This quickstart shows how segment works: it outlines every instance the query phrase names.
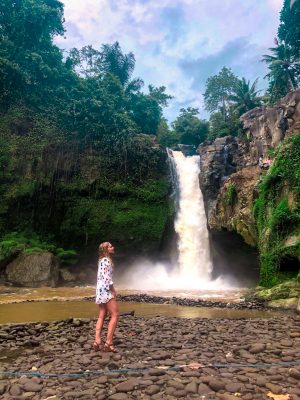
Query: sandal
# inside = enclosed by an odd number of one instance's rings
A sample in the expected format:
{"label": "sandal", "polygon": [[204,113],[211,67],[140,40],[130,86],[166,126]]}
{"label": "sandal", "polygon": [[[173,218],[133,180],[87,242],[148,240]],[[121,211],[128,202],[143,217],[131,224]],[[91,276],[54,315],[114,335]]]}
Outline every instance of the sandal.
{"label": "sandal", "polygon": [[92,346],[94,351],[101,351],[103,350],[103,346],[101,342],[100,343],[94,342]]}
{"label": "sandal", "polygon": [[117,350],[112,343],[110,344],[106,342],[105,342],[103,350],[105,352],[119,353],[118,352]]}

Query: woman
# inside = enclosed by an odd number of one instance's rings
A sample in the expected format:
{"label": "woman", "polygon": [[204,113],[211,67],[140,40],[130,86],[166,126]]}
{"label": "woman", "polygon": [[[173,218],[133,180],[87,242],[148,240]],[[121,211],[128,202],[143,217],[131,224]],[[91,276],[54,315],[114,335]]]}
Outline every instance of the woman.
{"label": "woman", "polygon": [[[113,267],[112,256],[114,253],[114,247],[108,242],[104,242],[99,245],[99,256],[97,280],[96,295],[96,303],[99,307],[99,314],[96,326],[96,330],[95,341],[93,345],[94,350],[100,350],[111,352],[118,352],[113,344],[113,338],[119,316],[118,305],[116,299],[116,292],[113,285],[112,274]],[[104,346],[101,341],[101,334],[105,318],[109,312],[110,316],[108,327],[107,337]]]}

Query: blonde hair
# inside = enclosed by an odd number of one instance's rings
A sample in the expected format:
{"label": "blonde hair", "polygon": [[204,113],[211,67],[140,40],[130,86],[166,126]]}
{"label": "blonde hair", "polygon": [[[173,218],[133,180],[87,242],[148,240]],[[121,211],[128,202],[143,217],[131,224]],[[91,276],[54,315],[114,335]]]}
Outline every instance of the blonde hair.
{"label": "blonde hair", "polygon": [[108,247],[112,245],[111,244],[110,242],[104,242],[99,245],[99,259],[106,257],[110,259],[112,262],[110,253],[108,251]]}

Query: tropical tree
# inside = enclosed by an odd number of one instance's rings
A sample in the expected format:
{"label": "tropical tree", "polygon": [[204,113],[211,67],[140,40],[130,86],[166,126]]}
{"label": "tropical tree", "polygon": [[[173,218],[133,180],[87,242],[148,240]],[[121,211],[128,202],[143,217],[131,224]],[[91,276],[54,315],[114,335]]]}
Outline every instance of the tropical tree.
{"label": "tropical tree", "polygon": [[280,24],[278,30],[278,39],[291,49],[291,54],[297,59],[300,58],[300,4],[300,0],[285,0],[280,14]]}
{"label": "tropical tree", "polygon": [[189,107],[186,109],[184,108],[180,109],[180,114],[172,124],[175,133],[179,138],[179,143],[197,146],[201,143],[206,140],[208,133],[209,127],[207,121],[201,120],[198,116],[200,111],[196,108]]}
{"label": "tropical tree", "polygon": [[300,61],[294,57],[293,53],[290,47],[283,42],[278,42],[276,39],[276,47],[270,48],[272,54],[264,55],[262,60],[268,64],[269,72],[266,76],[269,80],[269,85],[268,92],[270,96],[270,101],[271,103],[286,95],[289,91],[294,90],[298,87],[300,74]]}
{"label": "tropical tree", "polygon": [[131,52],[127,54],[123,53],[120,46],[118,42],[116,42],[111,45],[109,44],[103,44],[101,52],[101,60],[102,68],[103,72],[112,74],[118,77],[122,85],[125,86],[125,84],[129,82],[131,76],[134,70],[135,64],[135,55]]}
{"label": "tropical tree", "polygon": [[238,113],[239,116],[248,111],[262,104],[258,94],[260,91],[256,89],[258,78],[252,84],[243,77],[242,79],[238,81],[234,90],[234,94],[229,97],[233,103],[233,107],[234,111]]}
{"label": "tropical tree", "polygon": [[224,121],[226,121],[229,112],[230,102],[230,96],[234,94],[234,91],[238,82],[238,78],[234,75],[231,69],[226,67],[223,67],[219,74],[209,77],[206,83],[206,87],[204,95],[204,101],[206,110],[210,112],[214,112],[216,111],[220,112],[222,116]]}

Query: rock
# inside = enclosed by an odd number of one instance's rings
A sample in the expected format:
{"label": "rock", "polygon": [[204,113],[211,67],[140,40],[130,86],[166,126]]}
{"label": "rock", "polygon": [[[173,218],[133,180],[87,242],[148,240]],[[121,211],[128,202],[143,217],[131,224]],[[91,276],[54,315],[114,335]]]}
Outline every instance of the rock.
{"label": "rock", "polygon": [[42,390],[43,386],[38,384],[34,382],[28,382],[23,385],[23,387],[24,391],[29,392],[40,392]]}
{"label": "rock", "polygon": [[222,380],[214,378],[211,378],[208,383],[208,384],[214,391],[218,391],[224,389],[225,389],[225,384]]}
{"label": "rock", "polygon": [[123,393],[115,393],[108,397],[108,399],[113,400],[128,400],[129,398],[127,394]]}
{"label": "rock", "polygon": [[271,301],[267,303],[268,306],[272,308],[288,309],[292,309],[296,310],[297,308],[299,299],[297,298],[289,298],[285,299],[280,299]]}
{"label": "rock", "polygon": [[129,392],[134,390],[135,386],[135,382],[132,381],[132,380],[129,380],[122,382],[117,385],[116,386],[115,388],[117,392]]}
{"label": "rock", "polygon": [[54,286],[57,284],[59,271],[58,269],[59,265],[58,259],[50,252],[38,252],[40,253],[22,254],[6,267],[6,272],[7,280],[15,285],[20,286],[36,287],[41,286]]}
{"label": "rock", "polygon": [[3,383],[0,383],[0,395],[4,394],[5,390],[6,392],[7,385]]}
{"label": "rock", "polygon": [[233,393],[239,392],[241,390],[242,386],[241,384],[232,382],[233,383],[226,384],[225,389],[227,391]]}
{"label": "rock", "polygon": [[22,393],[22,391],[19,385],[15,384],[13,384],[10,389],[9,391],[12,396],[20,396]]}
{"label": "rock", "polygon": [[280,394],[282,392],[282,388],[281,386],[270,383],[266,383],[266,388],[268,388],[272,393],[276,394]]}
{"label": "rock", "polygon": [[160,388],[158,385],[151,385],[147,387],[146,386],[145,393],[152,396],[153,395],[159,393],[161,389]]}
{"label": "rock", "polygon": [[257,343],[252,345],[251,346],[249,350],[250,353],[257,354],[263,352],[265,350],[266,346],[265,344]]}
{"label": "rock", "polygon": [[300,371],[294,368],[291,368],[289,371],[289,375],[293,378],[299,380],[300,380]]}
{"label": "rock", "polygon": [[238,397],[235,396],[230,394],[225,393],[223,394],[219,394],[218,398],[222,400],[237,400]]}
{"label": "rock", "polygon": [[200,383],[198,387],[198,394],[201,396],[203,396],[211,392],[211,389],[204,383]]}
{"label": "rock", "polygon": [[151,376],[160,376],[165,374],[166,373],[165,370],[160,369],[156,368],[153,368],[149,370],[148,373]]}
{"label": "rock", "polygon": [[198,393],[198,385],[195,381],[191,381],[193,382],[188,383],[185,388],[186,392],[189,393],[196,393],[194,394]]}

